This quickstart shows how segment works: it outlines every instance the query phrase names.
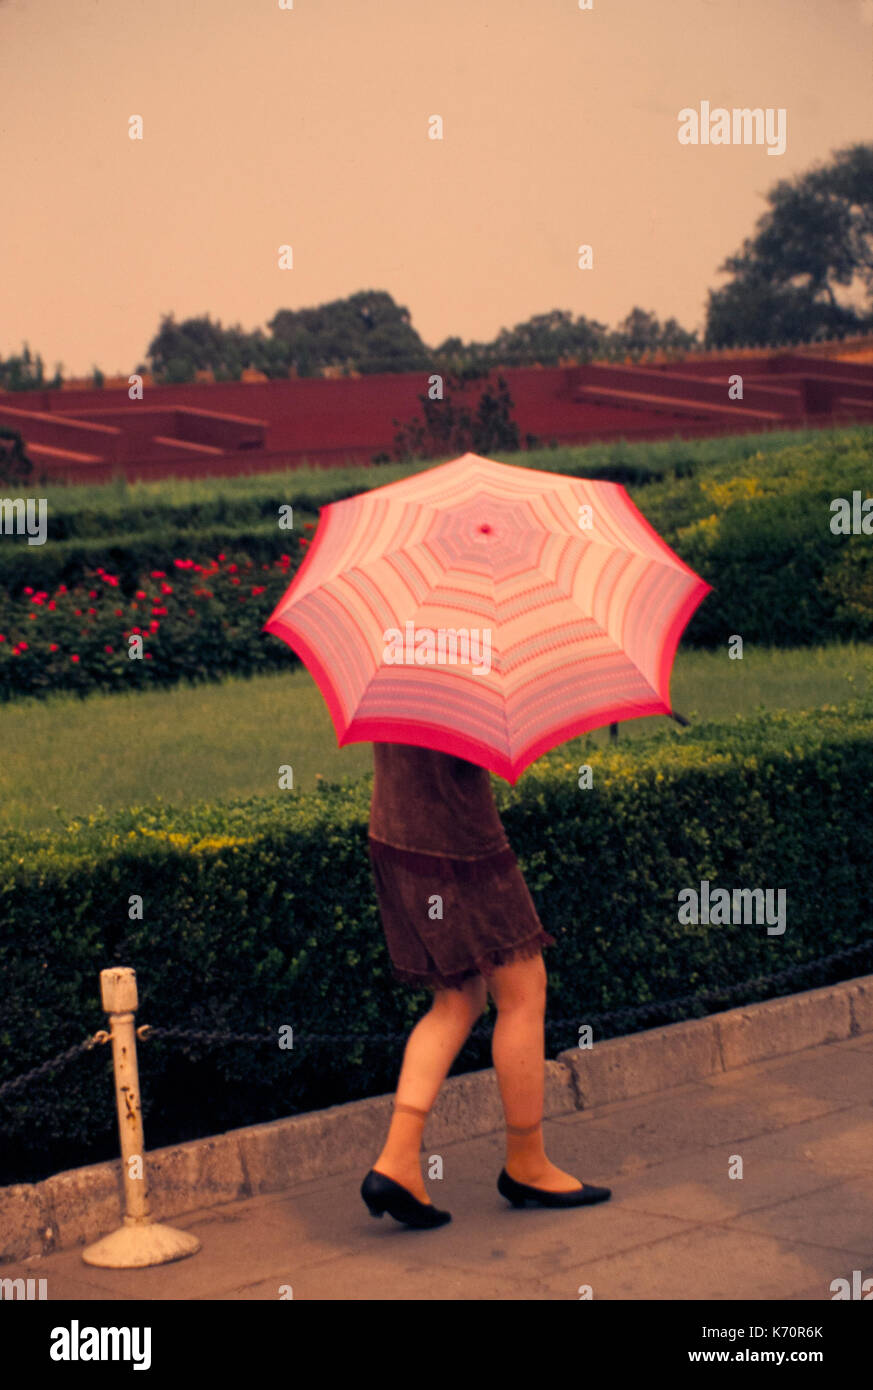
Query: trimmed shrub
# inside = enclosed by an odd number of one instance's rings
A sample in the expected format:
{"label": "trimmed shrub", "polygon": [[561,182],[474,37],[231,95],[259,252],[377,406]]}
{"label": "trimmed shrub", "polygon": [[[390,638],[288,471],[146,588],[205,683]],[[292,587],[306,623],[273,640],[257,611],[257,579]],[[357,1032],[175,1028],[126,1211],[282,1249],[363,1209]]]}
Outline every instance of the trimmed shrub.
{"label": "trimmed shrub", "polygon": [[[318,790],[180,810],[138,807],[73,821],[61,831],[0,833],[0,976],[8,982],[0,1025],[0,1081],[21,1074],[105,1025],[99,1003],[99,971],[115,963],[135,967],[140,988],[139,1024],[261,1033],[272,1042],[262,1046],[145,1040],[140,1047],[146,1133],[150,1147],[394,1089],[402,1043],[380,1044],[374,1034],[405,1035],[427,998],[392,981],[366,850],[370,779]],[[841,707],[757,716],[641,740],[631,748],[596,750],[587,738],[565,745],[534,765],[516,789],[495,781],[498,807],[544,924],[559,941],[546,955],[551,987],[551,1053],[575,1043],[579,1026],[598,1012],[713,989],[808,962],[869,937],[869,846],[873,841],[873,703],[869,698]],[[60,1085],[46,1080],[0,1102],[4,1146],[0,1182],[34,1180],[60,1168],[117,1156],[113,1089],[105,1047],[70,1064]],[[676,895],[704,880],[714,887],[786,889],[788,924],[784,935],[769,935],[765,925],[682,925]],[[455,1070],[490,1065],[488,1043],[469,1043]],[[594,788],[578,790],[578,768],[593,767]],[[277,1047],[281,1025],[295,1029],[291,1051]],[[130,916],[133,894],[142,897],[144,917]],[[317,1043],[320,1034],[341,1035],[345,1042]]]}
{"label": "trimmed shrub", "polygon": [[[289,646],[261,629],[296,571],[305,537],[271,563],[256,564],[243,553],[238,562],[223,552],[213,563],[199,564],[189,557],[175,557],[168,569],[152,569],[132,592],[117,575],[102,569],[71,589],[62,584],[52,593],[27,587],[18,602],[0,599],[0,700],[69,689],[83,696],[96,689],[121,690],[211,681],[230,669],[239,674],[292,668],[300,662]],[[129,657],[131,634],[142,642],[142,659]]]}
{"label": "trimmed shrub", "polygon": [[[682,459],[677,449],[656,459],[661,479],[632,492],[636,503],[666,542],[714,588],[682,634],[686,646],[723,646],[734,633],[755,644],[812,645],[826,637],[843,640],[873,637],[873,568],[869,535],[836,535],[830,530],[832,499],[866,491],[873,430],[860,427],[756,453],[739,464],[731,454],[680,477]],[[125,669],[135,664],[105,648],[117,645],[114,607],[108,625],[98,613],[72,633],[44,621],[32,623],[33,591],[58,604],[59,588],[101,592],[100,571],[106,568],[117,580],[125,605],[137,590],[146,590],[152,570],[169,571],[180,555],[209,566],[221,553],[242,567],[276,575],[286,549],[292,554],[285,576],[289,583],[299,562],[300,544],[271,521],[244,521],[246,505],[264,515],[284,502],[280,486],[269,501],[267,491],[253,493],[223,529],[216,523],[193,530],[150,530],[101,538],[85,535],[31,548],[22,538],[5,537],[0,552],[0,622],[0,699],[64,689],[120,688],[147,678]],[[270,582],[261,603],[252,605],[241,622],[238,604],[210,610],[213,621],[188,624],[177,611],[168,612],[152,656],[148,680],[160,683],[219,678],[230,670],[263,671],[297,663],[291,650],[259,629],[283,591]],[[583,451],[567,452],[562,471],[581,475],[594,467]],[[220,495],[209,502],[179,504],[188,517],[227,505]],[[332,482],[338,494],[347,495],[364,487],[365,469],[356,481]],[[312,530],[315,518],[295,509],[295,529]],[[98,515],[78,512],[75,525],[88,531]],[[69,649],[69,638],[93,638],[86,651]],[[617,452],[602,467],[622,464]],[[227,621],[227,638],[223,642],[221,621]],[[84,612],[92,604],[75,603]]]}

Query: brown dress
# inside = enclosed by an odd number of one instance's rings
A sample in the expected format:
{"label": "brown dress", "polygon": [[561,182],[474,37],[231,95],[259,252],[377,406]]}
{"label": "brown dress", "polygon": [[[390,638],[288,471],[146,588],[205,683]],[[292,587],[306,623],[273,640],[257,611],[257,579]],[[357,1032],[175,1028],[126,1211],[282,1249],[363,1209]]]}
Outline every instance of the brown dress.
{"label": "brown dress", "polygon": [[455,756],[412,745],[375,742],[374,747],[374,779],[369,828],[369,850],[385,936],[396,980],[417,986],[458,988],[466,978],[492,973],[495,966],[538,954],[544,946],[555,944],[555,938],[545,932],[500,820],[487,770]]}

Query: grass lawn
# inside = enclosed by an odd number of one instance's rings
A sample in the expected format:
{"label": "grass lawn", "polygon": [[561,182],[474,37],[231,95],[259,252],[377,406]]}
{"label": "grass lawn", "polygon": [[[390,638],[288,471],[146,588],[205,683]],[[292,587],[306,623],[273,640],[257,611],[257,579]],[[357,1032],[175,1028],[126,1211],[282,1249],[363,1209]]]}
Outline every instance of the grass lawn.
{"label": "grass lawn", "polygon": [[[176,687],[166,692],[91,695],[86,699],[65,695],[9,703],[2,708],[3,756],[0,760],[0,825],[28,829],[54,824],[95,809],[162,801],[173,804],[271,794],[278,789],[278,768],[289,763],[293,769],[295,790],[313,786],[317,777],[332,781],[358,777],[372,769],[371,744],[361,743],[338,749],[330,716],[311,677],[302,669],[289,674],[269,674],[250,679],[230,677],[218,684]],[[794,650],[749,648],[742,661],[732,661],[722,652],[679,650],[671,684],[674,708],[692,721],[753,714],[756,709],[797,709],[839,703],[873,688],[873,644],[839,644]],[[622,723],[619,736],[622,742],[657,730],[671,738],[678,726],[659,716]],[[607,728],[590,735],[597,746],[607,742]]]}
{"label": "grass lawn", "polygon": [[[415,462],[349,466],[343,468],[303,467],[232,477],[173,478],[129,483],[122,475],[107,483],[89,485],[45,481],[39,494],[46,497],[50,514],[75,516],[97,511],[102,519],[114,512],[126,518],[125,530],[138,513],[155,505],[177,507],[225,498],[229,516],[239,516],[241,506],[248,498],[281,495],[305,508],[307,501],[319,505],[326,495],[346,495],[422,472],[456,456],[451,454]],[[670,477],[677,463],[686,468],[692,459],[697,468],[737,464],[759,453],[765,456],[793,445],[812,443],[827,451],[834,441],[869,428],[859,424],[828,429],[778,430],[686,440],[677,437],[656,441],[616,441],[509,452],[498,450],[488,456],[498,461],[548,471],[597,470],[605,466],[630,465]]]}

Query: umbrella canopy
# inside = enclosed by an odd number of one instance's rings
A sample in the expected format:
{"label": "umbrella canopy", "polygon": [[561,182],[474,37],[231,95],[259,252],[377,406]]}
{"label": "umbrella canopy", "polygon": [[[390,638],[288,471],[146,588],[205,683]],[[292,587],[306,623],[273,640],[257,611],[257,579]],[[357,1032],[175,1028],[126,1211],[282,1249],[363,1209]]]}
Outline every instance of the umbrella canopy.
{"label": "umbrella canopy", "polygon": [[605,723],[670,712],[669,679],[675,651],[690,617],[711,588],[662,541],[621,485],[508,465],[471,454],[325,507],[307,557],[263,629],[288,642],[308,667],[328,704],[340,746],[359,741],[401,742],[448,752],[488,768],[514,785],[530,762],[559,743]]}

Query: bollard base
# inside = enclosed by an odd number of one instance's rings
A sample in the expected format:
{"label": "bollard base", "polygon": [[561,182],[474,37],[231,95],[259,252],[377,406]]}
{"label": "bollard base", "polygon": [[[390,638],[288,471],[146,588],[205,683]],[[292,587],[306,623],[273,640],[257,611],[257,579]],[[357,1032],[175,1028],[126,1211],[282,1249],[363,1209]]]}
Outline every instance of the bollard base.
{"label": "bollard base", "polygon": [[187,1232],[158,1223],[145,1222],[141,1224],[126,1224],[84,1249],[82,1253],[82,1260],[89,1265],[108,1268],[139,1268],[158,1265],[182,1259],[199,1251],[202,1243],[195,1237]]}

